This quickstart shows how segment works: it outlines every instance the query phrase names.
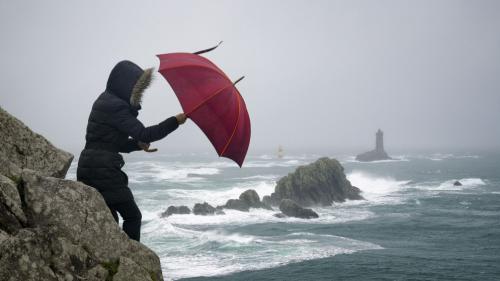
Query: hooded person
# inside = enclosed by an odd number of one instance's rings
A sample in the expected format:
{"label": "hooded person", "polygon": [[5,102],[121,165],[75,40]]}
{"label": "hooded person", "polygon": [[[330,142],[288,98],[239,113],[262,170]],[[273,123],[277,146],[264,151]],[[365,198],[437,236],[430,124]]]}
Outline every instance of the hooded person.
{"label": "hooded person", "polygon": [[108,79],[106,89],[93,104],[89,118],[86,133],[86,143],[78,161],[77,180],[97,189],[102,195],[114,218],[118,224],[118,213],[123,217],[123,230],[130,238],[139,241],[142,215],[136,204],[132,193],[128,186],[128,177],[121,169],[124,164],[124,160],[120,153],[128,153],[141,150],[148,152],[157,151],[148,147],[150,143],[162,139],[175,130],[186,121],[186,117],[183,113],[173,116],[154,126],[145,127],[137,118],[140,109],[143,94],[152,81],[153,68],[144,70],[130,61],[120,61],[112,70]]}

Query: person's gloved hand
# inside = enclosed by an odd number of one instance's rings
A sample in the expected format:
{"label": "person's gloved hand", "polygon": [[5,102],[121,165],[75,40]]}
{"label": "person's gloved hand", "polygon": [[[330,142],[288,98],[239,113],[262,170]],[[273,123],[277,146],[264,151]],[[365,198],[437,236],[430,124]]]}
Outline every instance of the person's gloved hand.
{"label": "person's gloved hand", "polygon": [[184,124],[187,118],[185,114],[184,113],[180,113],[175,116],[179,125]]}
{"label": "person's gloved hand", "polygon": [[139,141],[138,144],[139,147],[146,152],[155,152],[159,150],[155,148],[151,149],[148,147],[150,147],[150,143],[144,143]]}

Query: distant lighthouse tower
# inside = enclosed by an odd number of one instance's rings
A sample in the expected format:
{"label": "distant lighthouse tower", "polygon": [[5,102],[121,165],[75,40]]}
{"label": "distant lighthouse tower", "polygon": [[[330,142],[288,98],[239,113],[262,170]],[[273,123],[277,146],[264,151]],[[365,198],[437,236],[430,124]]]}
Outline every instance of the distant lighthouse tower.
{"label": "distant lighthouse tower", "polygon": [[393,159],[385,152],[384,148],[383,139],[383,131],[379,129],[376,133],[376,144],[375,149],[361,154],[357,155],[355,159],[359,161],[369,162],[372,161],[386,160]]}
{"label": "distant lighthouse tower", "polygon": [[383,133],[379,128],[378,131],[376,133],[376,146],[375,150],[378,151],[384,151],[383,137]]}

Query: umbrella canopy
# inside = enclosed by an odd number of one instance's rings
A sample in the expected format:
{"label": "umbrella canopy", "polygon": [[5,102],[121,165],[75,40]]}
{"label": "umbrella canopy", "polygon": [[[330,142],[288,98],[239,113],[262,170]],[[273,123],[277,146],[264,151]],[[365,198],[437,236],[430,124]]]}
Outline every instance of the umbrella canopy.
{"label": "umbrella canopy", "polygon": [[234,160],[241,168],[249,146],[251,131],[250,120],[244,100],[235,86],[240,79],[234,83],[213,63],[207,59],[197,54],[185,53],[171,53],[159,55],[160,65],[158,70],[171,86],[181,104],[184,112],[206,135],[220,156]]}

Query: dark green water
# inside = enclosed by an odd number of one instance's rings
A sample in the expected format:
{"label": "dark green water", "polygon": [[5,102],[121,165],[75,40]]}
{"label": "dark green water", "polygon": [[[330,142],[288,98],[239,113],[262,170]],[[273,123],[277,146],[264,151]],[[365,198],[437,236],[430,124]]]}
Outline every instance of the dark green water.
{"label": "dark green water", "polygon": [[[277,267],[253,271],[246,271],[218,277],[192,278],[181,280],[358,280],[500,280],[500,157],[496,155],[482,155],[478,157],[451,157],[438,160],[411,158],[407,161],[369,164],[357,163],[345,163],[346,172],[361,171],[380,176],[390,176],[397,180],[411,180],[406,189],[396,191],[403,199],[397,204],[375,204],[367,208],[375,215],[368,219],[328,225],[311,225],[304,227],[309,232],[347,237],[380,245],[383,249],[359,251],[351,254],[341,254],[325,258],[292,263]],[[463,188],[457,188],[441,183],[454,179],[480,179],[485,183]]]}

